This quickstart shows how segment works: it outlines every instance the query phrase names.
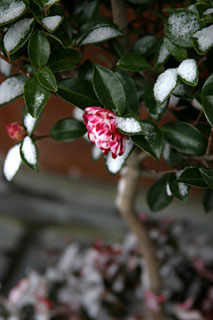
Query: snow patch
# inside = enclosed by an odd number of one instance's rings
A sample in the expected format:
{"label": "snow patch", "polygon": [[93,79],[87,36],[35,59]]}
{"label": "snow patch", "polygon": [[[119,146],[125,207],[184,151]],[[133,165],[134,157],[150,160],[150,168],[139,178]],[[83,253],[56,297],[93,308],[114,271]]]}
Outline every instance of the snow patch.
{"label": "snow patch", "polygon": [[0,86],[0,105],[3,105],[9,103],[10,101],[23,94],[24,90],[24,85],[26,81],[26,77],[22,76],[17,76],[19,77],[12,76],[14,77],[11,77],[2,82]]}
{"label": "snow patch", "polygon": [[154,86],[154,94],[155,98],[158,102],[163,103],[165,100],[171,93],[175,88],[177,84],[178,73],[176,68],[170,68],[172,69],[168,69],[161,74],[159,76]]}
{"label": "snow patch", "polygon": [[20,148],[21,144],[17,144],[9,150],[6,157],[4,162],[3,171],[4,175],[8,181],[10,181],[12,180],[19,169],[21,165],[22,161],[20,154]]}
{"label": "snow patch", "polygon": [[23,141],[22,145],[21,150],[25,159],[29,164],[33,166],[36,165],[37,161],[37,152],[36,147],[31,138],[27,136]]}
{"label": "snow patch", "polygon": [[110,27],[103,27],[95,29],[88,34],[83,40],[81,43],[82,44],[87,44],[94,43],[107,40],[118,36],[118,31],[113,29]]}
{"label": "snow patch", "polygon": [[182,61],[178,68],[178,73],[181,78],[189,83],[193,83],[192,84],[196,81],[197,77],[197,65],[195,60],[193,59],[187,59],[183,61]]}
{"label": "snow patch", "polygon": [[13,2],[8,5],[4,5],[0,7],[0,24],[3,24],[11,21],[18,17],[24,12],[26,8],[26,4],[25,3],[21,1],[16,1],[18,2]]}
{"label": "snow patch", "polygon": [[7,52],[10,52],[15,49],[15,48],[19,43],[26,35],[30,28],[30,27],[34,20],[34,18],[26,18],[17,22],[10,27],[6,33],[3,40],[4,44],[4,46]]}
{"label": "snow patch", "polygon": [[56,16],[50,16],[46,17],[43,19],[41,21],[46,28],[52,32],[55,31],[59,24],[61,23],[62,17],[58,15],[54,15]]}
{"label": "snow patch", "polygon": [[112,174],[116,174],[120,171],[126,160],[133,147],[133,143],[132,143],[131,139],[126,139],[125,142],[125,151],[123,155],[121,156],[117,156],[117,158],[115,159],[112,158],[111,152],[109,152],[106,158],[106,165],[108,169]]}
{"label": "snow patch", "polygon": [[74,107],[73,111],[72,112],[73,117],[79,121],[83,121],[81,122],[85,121],[83,119],[83,115],[85,111],[77,107]]}
{"label": "snow patch", "polygon": [[27,131],[27,134],[30,135],[31,135],[32,132],[35,126],[37,119],[33,117],[28,113],[27,113],[24,118],[23,123],[24,121],[24,125]]}
{"label": "snow patch", "polygon": [[60,0],[50,0],[46,2],[46,6],[48,6],[52,5]]}
{"label": "snow patch", "polygon": [[2,59],[0,59],[0,71],[4,77],[9,77],[11,73],[12,68],[11,64],[10,64],[4,60]]}
{"label": "snow patch", "polygon": [[213,14],[213,8],[210,8],[206,10],[203,12],[203,15],[206,15]]}
{"label": "snow patch", "polygon": [[157,64],[163,64],[167,58],[170,54],[165,45],[163,43],[160,48],[158,57],[157,62]]}
{"label": "snow patch", "polygon": [[120,117],[116,117],[116,127],[122,131],[129,134],[134,133],[140,133],[142,131],[140,123],[133,117],[126,118]]}
{"label": "snow patch", "polygon": [[210,26],[202,29],[203,30],[197,31],[197,32],[193,34],[193,38],[197,41],[200,51],[204,52],[208,50],[213,44],[213,25]]}
{"label": "snow patch", "polygon": [[92,148],[92,156],[93,160],[97,161],[103,154],[103,151],[94,145]]}
{"label": "snow patch", "polygon": [[202,105],[197,101],[198,100],[194,98],[191,103],[193,107],[201,111],[202,109],[203,111]]}

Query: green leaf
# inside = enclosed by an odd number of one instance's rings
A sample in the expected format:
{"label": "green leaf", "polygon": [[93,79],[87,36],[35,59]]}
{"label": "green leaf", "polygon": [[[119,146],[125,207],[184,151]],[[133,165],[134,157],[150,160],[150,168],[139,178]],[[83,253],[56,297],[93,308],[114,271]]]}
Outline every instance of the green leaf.
{"label": "green leaf", "polygon": [[58,38],[55,34],[49,33],[45,31],[40,31],[42,34],[43,35],[46,37],[50,37],[52,39],[56,41],[64,48],[65,47],[62,41],[60,41],[62,40]]}
{"label": "green leaf", "polygon": [[37,5],[43,8],[48,8],[57,3],[58,2],[60,1],[58,0],[33,0]]}
{"label": "green leaf", "polygon": [[137,40],[134,44],[132,48],[132,51],[135,53],[140,54],[146,56],[148,56],[153,53],[154,50],[157,44],[157,38],[153,36],[149,35],[147,35]]}
{"label": "green leaf", "polygon": [[41,86],[40,85],[36,78],[37,77],[34,77],[30,79],[25,83],[24,92],[24,97],[26,105],[28,111],[31,115],[33,117],[38,117],[40,113],[43,109],[50,97],[50,91]]}
{"label": "green leaf", "polygon": [[211,126],[213,127],[213,72],[207,79],[204,84],[202,90],[202,104],[204,111],[206,117]]}
{"label": "green leaf", "polygon": [[23,1],[5,0],[1,0],[0,7],[0,26],[8,24],[16,20],[22,16],[27,10],[29,6],[29,1]]}
{"label": "green leaf", "polygon": [[28,43],[28,53],[29,59],[32,65],[37,67],[41,67],[45,65],[46,65],[50,55],[50,46],[49,42],[45,36],[40,32],[37,29],[32,35]]}
{"label": "green leaf", "polygon": [[207,212],[207,213],[213,210],[213,190],[209,189],[205,189],[203,192],[202,202],[205,212]]}
{"label": "green leaf", "polygon": [[169,52],[177,61],[181,61],[187,58],[188,54],[186,49],[182,47],[177,46],[170,41],[170,39],[166,37],[164,37],[164,43]]}
{"label": "green leaf", "polygon": [[195,50],[199,53],[197,54],[203,55],[205,54],[212,48],[213,44],[213,39],[212,35],[213,31],[213,25],[211,25],[198,31],[193,35],[192,39],[194,46]]}
{"label": "green leaf", "polygon": [[117,27],[117,26],[111,23],[101,23],[95,26],[94,26],[82,34],[78,40],[77,41],[77,45],[82,45],[95,44],[107,41],[111,39],[116,38],[122,35],[122,34],[118,28]]}
{"label": "green leaf", "polygon": [[111,70],[106,68],[99,65],[94,64],[93,75],[93,86],[96,94],[98,98],[105,107],[109,109],[113,109],[117,110],[118,114],[118,115],[122,115],[124,113],[126,105],[126,98],[125,94],[124,89],[120,80],[116,74],[111,71]]}
{"label": "green leaf", "polygon": [[205,182],[199,170],[199,168],[191,166],[188,167],[184,167],[186,168],[181,171],[177,172],[177,182],[181,182],[192,186],[195,187],[204,188],[208,188],[208,186]]}
{"label": "green leaf", "polygon": [[148,134],[144,136],[140,135],[136,135],[131,137],[134,144],[143,150],[147,152],[152,156],[158,161],[160,161],[163,143],[162,135],[160,129],[149,120],[144,120],[140,122],[141,124],[142,130]]}
{"label": "green leaf", "polygon": [[20,49],[26,43],[30,36],[33,30],[34,26],[34,18],[25,18],[18,21],[11,26],[7,31],[4,36],[3,41],[5,51],[10,55],[14,53]]}
{"label": "green leaf", "polygon": [[145,105],[149,113],[152,117],[154,119],[159,122],[164,113],[167,109],[168,105],[168,99],[163,102],[162,104],[158,102],[155,100],[153,91],[153,87],[151,87],[147,89],[144,99]]}
{"label": "green leaf", "polygon": [[164,175],[154,183],[149,190],[147,194],[147,202],[150,209],[155,212],[163,209],[168,206],[171,202],[173,198],[169,189],[168,178],[170,176],[166,175]]}
{"label": "green leaf", "polygon": [[85,23],[87,21],[89,22],[94,19],[98,16],[99,16],[100,6],[100,1],[94,0],[93,0],[84,5],[84,10],[83,10],[81,19],[82,23]]}
{"label": "green leaf", "polygon": [[117,62],[117,66],[122,69],[124,69],[130,71],[137,72],[144,71],[148,71],[152,69],[151,65],[148,62],[141,54],[133,53],[128,53],[121,57],[121,59]]}
{"label": "green leaf", "polygon": [[79,78],[70,78],[66,79],[65,79],[58,82],[58,90],[57,95],[76,106],[82,109],[84,109],[89,106],[100,106],[100,102],[98,101],[94,92],[93,87],[90,81]]}
{"label": "green leaf", "polygon": [[139,111],[139,103],[138,99],[137,90],[134,82],[132,78],[125,72],[121,70],[117,69],[114,72],[119,78],[123,86],[125,93],[128,112],[138,115]]}
{"label": "green leaf", "polygon": [[159,48],[157,52],[156,58],[155,59],[156,63],[156,67],[165,63],[168,59],[170,55],[170,53],[166,47],[164,43],[159,47]]}
{"label": "green leaf", "polygon": [[197,156],[204,154],[206,150],[207,146],[207,141],[206,139],[198,129],[189,123],[178,121],[175,122],[168,122],[161,127],[162,132],[165,140],[170,144],[176,149],[183,153],[190,155]]}
{"label": "green leaf", "polygon": [[39,155],[37,147],[31,137],[27,136],[26,136],[23,141],[21,145],[20,152],[21,157],[24,162],[31,168],[37,172],[38,172],[38,165]]}
{"label": "green leaf", "polygon": [[56,92],[57,92],[58,88],[57,87],[57,83],[55,77],[53,73],[48,67],[45,67],[36,73],[36,77],[41,86],[51,91]]}
{"label": "green leaf", "polygon": [[186,59],[181,62],[178,68],[178,74],[182,81],[192,86],[196,86],[198,83],[198,78],[199,80],[198,73],[198,69],[196,61],[193,59]]}
{"label": "green leaf", "polygon": [[51,132],[50,134],[52,138],[58,141],[72,141],[76,139],[81,138],[86,132],[87,131],[85,126],[82,122],[75,119],[70,118],[66,118],[59,121],[51,128]]}
{"label": "green leaf", "polygon": [[179,82],[177,86],[173,92],[172,94],[175,96],[185,100],[192,100],[193,98],[193,96],[188,86],[187,87],[184,83],[180,82]]}
{"label": "green leaf", "polygon": [[78,64],[81,60],[81,58],[77,51],[76,51],[72,49],[58,49],[54,51],[50,56],[48,64],[49,68],[55,73],[56,72],[61,72],[72,68]]}
{"label": "green leaf", "polygon": [[56,32],[55,31],[63,21],[63,17],[59,15],[56,15],[52,16],[48,16],[44,18],[41,20],[40,21],[40,22],[44,28],[48,30],[48,31],[52,33],[52,32]]}
{"label": "green leaf", "polygon": [[199,168],[199,170],[201,174],[203,179],[209,187],[209,188],[213,189],[213,170],[204,168]]}
{"label": "green leaf", "polygon": [[171,95],[173,91],[176,87],[178,83],[178,76],[177,69],[175,68],[172,68],[168,69],[159,75],[156,82],[155,83],[153,91],[154,91],[154,96],[157,102],[158,102],[161,104],[166,101],[167,98]]}
{"label": "green leaf", "polygon": [[176,10],[172,12],[166,22],[164,27],[165,29],[165,36],[169,38],[175,45],[186,48],[190,48],[194,46],[191,39],[194,33],[202,28],[203,24],[199,19],[196,13],[194,13],[186,9],[176,9]]}
{"label": "green leaf", "polygon": [[212,7],[209,1],[197,1],[195,4],[200,19],[203,19],[203,13],[207,10]]}
{"label": "green leaf", "polygon": [[0,85],[0,106],[2,106],[10,103],[19,97],[23,95],[24,91],[24,85],[27,80],[27,78],[26,76],[21,74],[17,74],[10,77],[3,81]]}
{"label": "green leaf", "polygon": [[135,135],[144,134],[148,134],[148,132],[143,130],[142,126],[140,121],[133,117],[116,117],[116,128],[122,133],[128,135]]}
{"label": "green leaf", "polygon": [[182,182],[177,182],[176,178],[176,174],[170,174],[169,179],[169,186],[172,193],[177,199],[181,201],[185,201],[189,193],[190,189],[188,185]]}

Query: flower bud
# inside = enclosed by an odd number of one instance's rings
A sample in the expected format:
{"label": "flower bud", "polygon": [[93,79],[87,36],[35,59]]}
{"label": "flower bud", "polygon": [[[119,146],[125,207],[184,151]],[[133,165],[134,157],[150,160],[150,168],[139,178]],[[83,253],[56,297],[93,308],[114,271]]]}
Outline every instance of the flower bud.
{"label": "flower bud", "polygon": [[24,138],[26,134],[25,128],[20,124],[16,122],[11,123],[7,124],[6,128],[9,136],[10,138],[16,141],[22,141]]}

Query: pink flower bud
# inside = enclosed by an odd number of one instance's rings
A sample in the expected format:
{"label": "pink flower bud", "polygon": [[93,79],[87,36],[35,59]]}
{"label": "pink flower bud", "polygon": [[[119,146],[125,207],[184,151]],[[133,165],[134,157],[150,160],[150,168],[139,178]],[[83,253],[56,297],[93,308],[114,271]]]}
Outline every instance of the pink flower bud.
{"label": "pink flower bud", "polygon": [[104,151],[104,154],[107,154],[110,150],[112,153],[112,157],[115,158],[122,155],[125,150],[125,144],[124,146],[125,139],[128,139],[128,136],[122,134],[117,130],[116,125],[116,115],[111,111],[105,108],[92,106],[86,108],[83,116],[86,127],[88,131],[88,137],[92,143],[93,143],[100,149]]}
{"label": "pink flower bud", "polygon": [[7,124],[6,128],[9,136],[12,139],[18,141],[22,141],[26,134],[26,132],[23,126],[20,124],[16,122],[11,123]]}

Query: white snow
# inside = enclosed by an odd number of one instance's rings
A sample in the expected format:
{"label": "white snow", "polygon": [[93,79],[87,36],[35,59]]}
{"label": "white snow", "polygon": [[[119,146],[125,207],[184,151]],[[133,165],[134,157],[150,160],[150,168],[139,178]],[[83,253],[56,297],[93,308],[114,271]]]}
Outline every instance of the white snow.
{"label": "white snow", "polygon": [[95,29],[92,31],[86,36],[81,43],[82,44],[87,44],[94,43],[107,40],[117,36],[118,35],[118,31],[113,29],[110,27],[103,27]]}
{"label": "white snow", "polygon": [[202,105],[197,101],[198,100],[194,98],[191,103],[193,107],[201,111],[202,109],[203,111]]}
{"label": "white snow", "polygon": [[2,59],[0,59],[0,73],[4,75],[2,76],[8,77],[10,76],[12,68],[11,64],[10,64],[4,60]]}
{"label": "white snow", "polygon": [[117,158],[115,159],[112,158],[111,152],[110,151],[107,155],[106,161],[106,165],[109,171],[113,174],[115,174],[119,172],[124,164],[129,154],[133,147],[133,143],[132,143],[131,139],[127,139],[125,142],[125,151],[123,155],[121,156],[117,156]]}
{"label": "white snow", "polygon": [[4,5],[0,7],[0,24],[3,24],[9,22],[18,17],[24,12],[26,8],[26,4],[22,1],[16,1],[18,2],[13,2],[8,5]]}
{"label": "white snow", "polygon": [[199,47],[200,51],[204,52],[208,50],[213,44],[213,25],[209,25],[211,26],[201,29],[203,30],[197,31],[197,32],[193,34],[193,38],[196,39]]}
{"label": "white snow", "polygon": [[8,152],[4,162],[3,171],[4,175],[8,181],[10,181],[12,180],[19,169],[21,165],[22,161],[20,154],[20,148],[21,144],[19,143],[10,149]]}
{"label": "white snow", "polygon": [[129,134],[134,133],[140,133],[142,130],[140,123],[133,117],[124,118],[122,117],[116,117],[116,127],[122,131]]}
{"label": "white snow", "polygon": [[206,15],[213,14],[213,8],[210,8],[206,10],[203,12],[203,15]]}
{"label": "white snow", "polygon": [[94,161],[95,159],[95,161],[99,159],[103,154],[103,151],[94,145],[92,148],[92,157]]}
{"label": "white snow", "polygon": [[35,145],[32,140],[28,135],[23,141],[23,143],[21,149],[21,150],[26,161],[31,165],[36,165],[37,161],[37,154]]}
{"label": "white snow", "polygon": [[10,102],[10,101],[23,94],[24,85],[26,81],[26,78],[21,76],[17,77],[13,76],[14,77],[11,77],[2,82],[0,86],[0,105],[3,105]]}
{"label": "white snow", "polygon": [[51,0],[47,1],[45,5],[48,6],[53,5],[55,3],[59,1],[60,0]]}
{"label": "white snow", "polygon": [[83,122],[83,115],[85,111],[77,107],[74,107],[73,111],[72,112],[73,117],[78,120]]}
{"label": "white snow", "polygon": [[30,28],[30,27],[34,20],[34,18],[25,18],[20,20],[11,26],[6,33],[3,39],[4,46],[7,52],[9,52],[15,49],[15,48],[19,43],[26,35]]}
{"label": "white snow", "polygon": [[170,94],[175,88],[177,84],[178,74],[177,69],[175,68],[170,68],[172,69],[168,69],[159,75],[156,82],[154,86],[154,94],[155,98],[158,102],[163,103],[164,101]]}
{"label": "white snow", "polygon": [[167,58],[170,54],[165,45],[163,43],[160,48],[158,57],[157,62],[157,64],[161,64],[164,63]]}
{"label": "white snow", "polygon": [[196,15],[192,13],[183,11],[179,12],[175,12],[168,17],[168,22],[169,30],[174,41],[175,43],[175,39],[180,39],[186,42],[190,45],[191,45],[191,40],[190,40],[192,36],[196,31],[200,29],[200,23]]}
{"label": "white snow", "polygon": [[37,119],[33,117],[28,113],[27,113],[24,118],[23,123],[24,121],[24,125],[26,128],[28,136],[29,134],[30,136],[35,126]]}
{"label": "white snow", "polygon": [[196,81],[198,69],[197,71],[197,65],[195,60],[193,59],[186,59],[181,62],[178,68],[178,73],[181,78],[189,83],[193,83],[192,84]]}
{"label": "white snow", "polygon": [[59,24],[61,23],[62,17],[58,15],[54,15],[56,16],[50,16],[46,17],[43,19],[41,21],[46,28],[52,32],[55,31]]}
{"label": "white snow", "polygon": [[172,196],[172,194],[169,183],[167,183],[166,186],[166,192],[168,196]]}

